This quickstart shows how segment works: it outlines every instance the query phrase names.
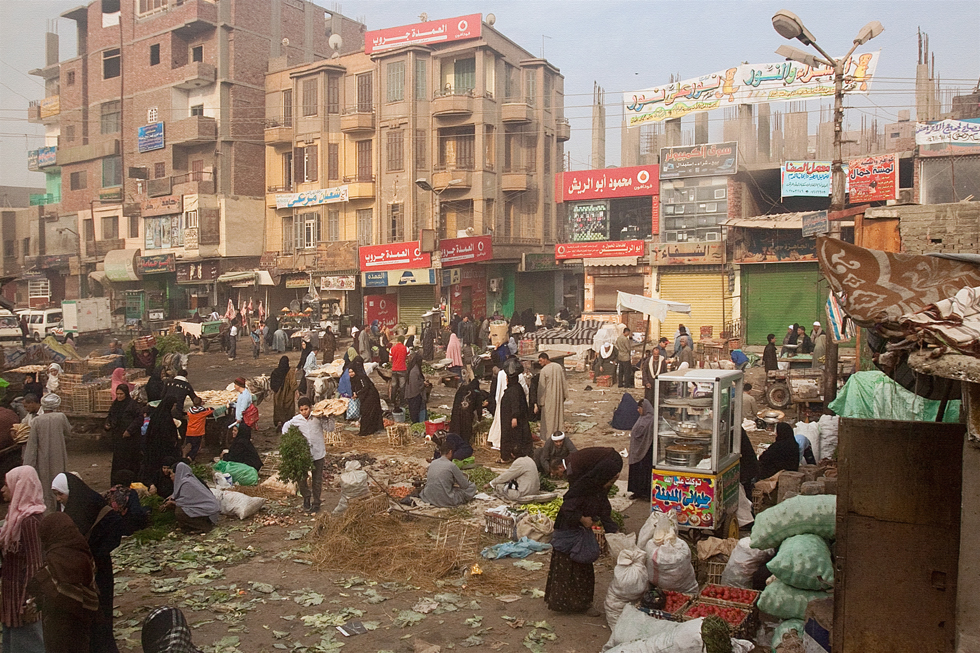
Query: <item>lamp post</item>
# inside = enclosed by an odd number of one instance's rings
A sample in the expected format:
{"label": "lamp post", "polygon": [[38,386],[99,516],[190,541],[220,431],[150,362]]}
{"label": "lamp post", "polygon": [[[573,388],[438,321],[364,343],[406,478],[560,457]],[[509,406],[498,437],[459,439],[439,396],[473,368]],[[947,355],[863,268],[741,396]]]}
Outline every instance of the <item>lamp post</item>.
{"label": "lamp post", "polygon": [[[842,159],[843,91],[845,68],[847,62],[857,47],[864,44],[881,33],[884,29],[879,21],[871,21],[861,28],[854,40],[851,48],[843,58],[832,58],[816,41],[815,37],[803,24],[798,16],[787,10],[779,10],[772,16],[772,23],[776,32],[788,40],[796,39],[805,45],[811,45],[821,56],[817,56],[790,46],[781,46],[776,50],[776,54],[812,67],[823,64],[834,69],[834,132],[833,145],[831,211],[841,211],[845,204],[845,178]],[[824,373],[824,401],[826,406],[836,398],[838,373],[839,346],[830,336],[827,343]],[[841,230],[839,220],[831,220],[829,236],[840,239]]]}
{"label": "lamp post", "polygon": [[433,203],[433,221],[432,228],[438,230],[439,228],[439,203],[441,194],[451,187],[462,183],[462,179],[453,179],[447,182],[447,185],[440,189],[435,188],[424,178],[419,178],[414,182],[421,190],[435,194],[435,200]]}

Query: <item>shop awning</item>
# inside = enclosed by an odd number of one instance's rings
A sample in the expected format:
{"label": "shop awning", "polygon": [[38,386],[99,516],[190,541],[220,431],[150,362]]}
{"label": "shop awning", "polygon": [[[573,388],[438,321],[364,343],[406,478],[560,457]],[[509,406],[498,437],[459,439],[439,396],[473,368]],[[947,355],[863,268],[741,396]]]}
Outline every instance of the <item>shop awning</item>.
{"label": "shop awning", "polygon": [[255,283],[257,276],[257,272],[253,270],[251,271],[228,272],[220,275],[217,279],[218,283],[241,284]]}
{"label": "shop awning", "polygon": [[666,319],[666,315],[668,311],[687,314],[691,313],[691,305],[667,300],[655,299],[619,291],[617,297],[617,313],[621,313],[625,310],[630,310],[640,312],[655,318],[662,322]]}
{"label": "shop awning", "polygon": [[[803,215],[813,212],[794,212],[788,213],[763,215],[741,218],[731,218],[722,223],[723,226],[732,227],[764,229],[789,229],[802,230],[803,226]],[[842,227],[853,227],[855,222],[851,221],[839,221]]]}
{"label": "shop awning", "polygon": [[136,281],[140,280],[138,260],[139,261],[141,249],[133,249],[111,250],[105,254],[104,263],[104,270],[106,279],[111,282],[119,282]]}
{"label": "shop awning", "polygon": [[96,270],[88,273],[88,278],[93,281],[103,286],[105,286],[108,282],[107,274],[103,271]]}
{"label": "shop awning", "polygon": [[271,275],[267,270],[259,270],[255,273],[257,274],[258,285],[263,286],[275,286],[276,284]]}
{"label": "shop awning", "polygon": [[639,257],[635,256],[626,256],[624,257],[614,257],[586,258],[582,259],[584,267],[607,267],[630,266],[637,266]]}

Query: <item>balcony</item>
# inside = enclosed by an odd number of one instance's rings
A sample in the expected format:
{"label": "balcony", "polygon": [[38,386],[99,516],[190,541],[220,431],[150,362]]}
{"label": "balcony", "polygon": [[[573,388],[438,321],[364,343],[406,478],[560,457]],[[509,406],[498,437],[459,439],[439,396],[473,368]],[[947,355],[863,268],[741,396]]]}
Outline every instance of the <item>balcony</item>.
{"label": "balcony", "polygon": [[532,122],[534,116],[532,107],[528,104],[524,102],[507,102],[502,105],[501,114],[501,118],[502,122],[510,124],[524,124]]}
{"label": "balcony", "polygon": [[120,154],[120,142],[118,138],[113,138],[100,142],[68,148],[59,148],[56,154],[56,164],[60,166],[103,158]]}
{"label": "balcony", "polygon": [[60,113],[60,95],[53,95],[40,100],[30,101],[28,109],[28,122],[34,124],[47,124],[55,122],[59,119]]}
{"label": "balcony", "polygon": [[169,123],[167,127],[167,140],[172,145],[192,145],[201,143],[214,142],[217,137],[216,118],[204,116],[191,116],[191,117]]}
{"label": "balcony", "polygon": [[443,189],[449,189],[470,190],[472,186],[472,170],[468,169],[448,168],[434,171],[432,177],[432,187],[438,190]]}
{"label": "balcony", "polygon": [[29,194],[29,206],[41,206],[61,203],[61,194],[56,194],[47,193],[45,194]]}
{"label": "balcony", "polygon": [[125,248],[125,239],[107,239],[95,241],[86,241],[85,253],[87,257],[95,257],[100,258],[105,256],[107,252]]}
{"label": "balcony", "polygon": [[531,176],[528,172],[515,170],[510,171],[505,171],[502,175],[502,189],[504,192],[519,191],[526,191],[532,188]]}
{"label": "balcony", "polygon": [[139,16],[140,20],[145,17],[152,18],[163,13],[167,14],[169,23],[175,25],[172,29],[179,36],[185,40],[215,28],[217,24],[217,8],[214,2],[206,0],[171,0],[165,6],[150,13]]}
{"label": "balcony", "polygon": [[215,187],[214,174],[210,171],[201,171],[199,172],[191,172],[172,177],[172,194],[176,195],[195,194],[213,194],[216,192]]}
{"label": "balcony", "polygon": [[216,67],[210,64],[201,62],[191,62],[177,69],[178,80],[174,85],[175,88],[186,90],[191,90],[214,84],[216,80]]}
{"label": "balcony", "polygon": [[341,131],[348,134],[369,133],[373,134],[376,124],[374,111],[360,111],[350,107],[341,118]]}
{"label": "balcony", "polygon": [[272,118],[265,121],[264,140],[267,145],[286,144],[292,144],[293,140],[293,129],[291,125],[286,126],[281,118]]}
{"label": "balcony", "polygon": [[443,118],[455,118],[468,117],[473,113],[476,100],[472,89],[456,91],[449,89],[435,92],[431,110],[433,116]]}
{"label": "balcony", "polygon": [[373,176],[369,178],[365,177],[345,177],[343,181],[348,186],[348,196],[349,200],[364,199],[375,199],[375,182]]}
{"label": "balcony", "polygon": [[557,142],[564,142],[570,140],[570,125],[568,119],[561,118],[556,121],[556,127],[555,132]]}
{"label": "balcony", "polygon": [[173,180],[170,176],[146,181],[146,195],[150,197],[160,197],[172,194]]}

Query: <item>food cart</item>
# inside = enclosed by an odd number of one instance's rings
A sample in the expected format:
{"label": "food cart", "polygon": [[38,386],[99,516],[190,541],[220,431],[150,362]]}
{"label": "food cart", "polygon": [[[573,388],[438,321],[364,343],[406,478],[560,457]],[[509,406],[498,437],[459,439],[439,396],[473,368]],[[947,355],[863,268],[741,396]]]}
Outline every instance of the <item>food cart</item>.
{"label": "food cart", "polygon": [[681,528],[694,530],[696,535],[704,531],[713,531],[723,537],[738,537],[739,529],[737,518],[739,474],[741,405],[743,388],[743,372],[709,369],[687,369],[660,375],[657,380],[655,396],[657,418],[654,423],[652,488],[652,510],[665,513],[674,512]]}
{"label": "food cart", "polygon": [[180,322],[180,326],[188,341],[188,344],[200,344],[201,352],[207,352],[212,344],[216,343],[220,345],[221,342],[230,327],[228,322],[223,320],[216,321],[191,322],[185,321]]}

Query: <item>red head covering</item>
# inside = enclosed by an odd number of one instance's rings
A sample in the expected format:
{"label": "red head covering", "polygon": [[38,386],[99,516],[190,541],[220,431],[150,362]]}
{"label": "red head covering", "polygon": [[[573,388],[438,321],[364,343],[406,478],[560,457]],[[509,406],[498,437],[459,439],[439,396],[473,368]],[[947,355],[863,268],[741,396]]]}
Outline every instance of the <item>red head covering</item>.
{"label": "red head covering", "polygon": [[5,477],[6,484],[11,494],[11,500],[7,515],[6,522],[0,533],[0,543],[4,552],[12,552],[18,550],[20,542],[21,526],[25,518],[34,514],[42,514],[46,508],[44,501],[43,489],[36,471],[32,466],[20,466],[8,471]]}

